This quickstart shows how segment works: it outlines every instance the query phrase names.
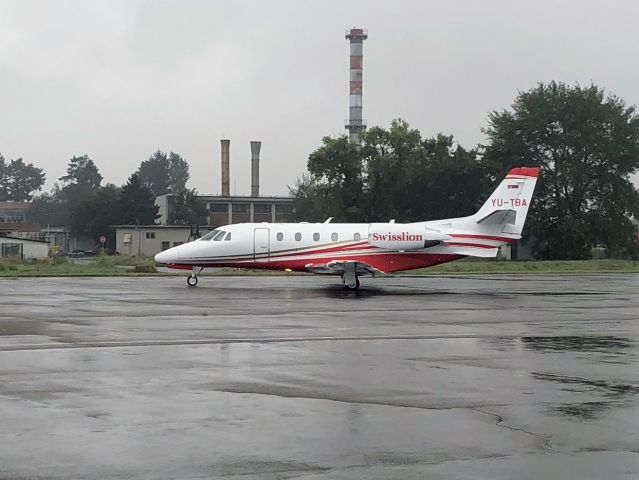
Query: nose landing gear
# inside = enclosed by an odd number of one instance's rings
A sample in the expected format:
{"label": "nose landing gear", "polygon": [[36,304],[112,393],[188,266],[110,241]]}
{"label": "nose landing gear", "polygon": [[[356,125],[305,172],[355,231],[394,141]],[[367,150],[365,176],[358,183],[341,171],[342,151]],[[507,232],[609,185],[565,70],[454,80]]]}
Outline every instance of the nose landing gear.
{"label": "nose landing gear", "polygon": [[188,278],[187,276],[187,283],[189,287],[193,287],[197,286],[198,282],[198,277],[197,277],[202,271],[204,267],[193,267],[192,272]]}

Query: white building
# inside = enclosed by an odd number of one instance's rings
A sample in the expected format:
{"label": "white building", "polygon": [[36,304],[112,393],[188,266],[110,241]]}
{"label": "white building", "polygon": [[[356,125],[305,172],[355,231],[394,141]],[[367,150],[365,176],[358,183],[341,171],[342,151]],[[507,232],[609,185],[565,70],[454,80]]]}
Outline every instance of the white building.
{"label": "white building", "polygon": [[[116,233],[116,251],[121,255],[144,256],[153,256],[162,251],[187,242],[194,239],[191,235],[191,229],[189,226],[175,225],[143,225],[139,226],[131,225],[118,225],[114,226]],[[202,225],[199,229],[200,236],[204,235],[214,228]]]}
{"label": "white building", "polygon": [[6,257],[18,258],[23,260],[47,258],[49,253],[49,242],[9,236],[0,236],[0,258],[8,258]]}

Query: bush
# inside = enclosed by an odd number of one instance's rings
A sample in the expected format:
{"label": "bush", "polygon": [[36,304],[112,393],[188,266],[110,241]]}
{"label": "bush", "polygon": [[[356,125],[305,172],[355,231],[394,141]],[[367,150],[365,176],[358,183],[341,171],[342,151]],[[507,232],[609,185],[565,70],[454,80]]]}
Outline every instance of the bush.
{"label": "bush", "polygon": [[15,271],[19,268],[18,267],[19,260],[14,258],[8,257],[10,258],[1,258],[0,261],[0,271]]}

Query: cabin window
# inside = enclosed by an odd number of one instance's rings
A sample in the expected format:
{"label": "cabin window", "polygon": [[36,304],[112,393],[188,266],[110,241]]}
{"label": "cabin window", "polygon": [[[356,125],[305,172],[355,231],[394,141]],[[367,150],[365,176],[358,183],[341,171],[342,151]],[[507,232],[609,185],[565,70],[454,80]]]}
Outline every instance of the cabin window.
{"label": "cabin window", "polygon": [[335,232],[334,231],[331,235],[331,240],[335,242],[336,241],[338,241],[338,234]]}
{"label": "cabin window", "polygon": [[315,241],[319,241],[320,239],[320,234],[316,232],[316,233],[313,234],[313,240]]}
{"label": "cabin window", "polygon": [[220,231],[216,229],[214,229],[202,237],[201,238],[200,240],[205,241],[209,241],[215,237]]}
{"label": "cabin window", "polygon": [[361,237],[360,233],[355,233],[353,239],[356,241],[360,241],[361,239]]}
{"label": "cabin window", "polygon": [[302,237],[302,234],[300,232],[296,232],[295,235],[295,240],[297,241],[301,241]]}
{"label": "cabin window", "polygon": [[282,232],[278,232],[276,235],[277,242],[278,241],[283,241],[283,234]]}

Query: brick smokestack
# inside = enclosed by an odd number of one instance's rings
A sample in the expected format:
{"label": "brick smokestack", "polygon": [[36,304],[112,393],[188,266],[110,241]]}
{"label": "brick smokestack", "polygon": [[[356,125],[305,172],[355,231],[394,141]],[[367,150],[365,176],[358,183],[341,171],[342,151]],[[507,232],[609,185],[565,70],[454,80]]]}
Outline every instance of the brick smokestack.
{"label": "brick smokestack", "polygon": [[259,157],[261,146],[261,141],[250,141],[251,153],[251,197],[259,197],[259,163],[260,159]]}
{"label": "brick smokestack", "polygon": [[230,139],[221,139],[221,182],[222,196],[230,196]]}

